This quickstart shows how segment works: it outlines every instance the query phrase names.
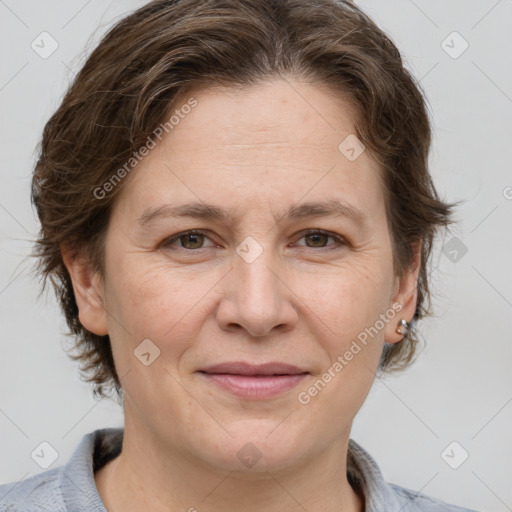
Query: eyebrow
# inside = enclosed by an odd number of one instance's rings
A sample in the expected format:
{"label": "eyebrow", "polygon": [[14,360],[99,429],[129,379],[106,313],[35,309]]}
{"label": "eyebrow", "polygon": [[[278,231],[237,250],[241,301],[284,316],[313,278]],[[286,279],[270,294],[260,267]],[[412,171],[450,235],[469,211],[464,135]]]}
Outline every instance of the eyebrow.
{"label": "eyebrow", "polygon": [[[233,214],[221,207],[215,205],[199,202],[193,202],[177,206],[168,204],[145,210],[142,215],[137,218],[137,222],[142,226],[161,218],[169,217],[176,218],[181,218],[186,217],[205,220],[214,220],[230,225],[234,224],[235,218]],[[316,202],[307,202],[297,205],[293,205],[282,215],[275,216],[281,219],[285,217],[295,220],[314,217],[342,216],[354,221],[359,224],[365,224],[367,220],[367,216],[363,211],[348,203],[338,200],[331,200]]]}

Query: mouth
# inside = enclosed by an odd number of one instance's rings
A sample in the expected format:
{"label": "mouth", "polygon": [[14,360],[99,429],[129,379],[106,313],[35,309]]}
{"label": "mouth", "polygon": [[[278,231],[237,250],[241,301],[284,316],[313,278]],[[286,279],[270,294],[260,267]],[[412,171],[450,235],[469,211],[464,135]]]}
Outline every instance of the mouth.
{"label": "mouth", "polygon": [[296,366],[285,363],[274,362],[257,365],[241,362],[224,363],[208,367],[198,371],[211,383],[235,396],[246,399],[267,399],[278,396],[292,389],[307,376],[309,372]]}

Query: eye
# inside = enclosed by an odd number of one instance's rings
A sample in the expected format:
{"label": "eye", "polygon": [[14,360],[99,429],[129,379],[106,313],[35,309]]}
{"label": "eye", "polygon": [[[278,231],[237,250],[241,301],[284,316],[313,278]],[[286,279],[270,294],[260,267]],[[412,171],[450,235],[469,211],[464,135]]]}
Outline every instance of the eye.
{"label": "eye", "polygon": [[193,250],[202,249],[203,247],[204,240],[208,238],[205,232],[201,230],[193,230],[180,233],[172,237],[165,240],[160,246],[165,247],[175,245],[175,242],[180,242],[178,248],[181,248],[189,250]]}
{"label": "eye", "polygon": [[[302,237],[312,245],[306,243],[306,247],[311,248],[335,248],[345,245],[345,241],[341,236],[322,230],[317,229],[315,230],[311,230],[302,233]],[[334,239],[336,243],[326,245],[329,238]]]}
{"label": "eye", "polygon": [[[160,246],[163,247],[177,246],[177,248],[192,251],[202,249],[208,247],[203,245],[206,240],[210,240],[204,230],[190,230],[173,236],[165,240]],[[316,229],[303,232],[301,238],[306,239],[306,248],[330,248],[335,249],[346,244],[341,236],[322,230]],[[335,240],[335,243],[327,244],[329,239]],[[215,246],[213,242],[209,247]]]}

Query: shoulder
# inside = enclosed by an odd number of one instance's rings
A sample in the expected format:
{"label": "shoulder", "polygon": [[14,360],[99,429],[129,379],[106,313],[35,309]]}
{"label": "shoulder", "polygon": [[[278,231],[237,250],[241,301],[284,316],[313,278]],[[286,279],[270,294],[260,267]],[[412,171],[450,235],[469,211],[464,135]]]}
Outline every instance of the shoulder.
{"label": "shoulder", "polygon": [[474,510],[452,505],[419,492],[387,482],[375,460],[354,440],[350,438],[347,460],[347,475],[351,484],[365,497],[365,512],[380,512],[384,510],[388,512],[478,512]]}
{"label": "shoulder", "polygon": [[85,434],[66,464],[43,472],[17,482],[0,485],[0,512],[106,512],[104,506],[98,493],[93,473],[112,458],[118,455],[122,449],[123,429],[117,428],[104,428]]}
{"label": "shoulder", "polygon": [[21,481],[0,485],[0,512],[38,512],[40,511],[65,512],[65,507],[59,483],[59,477],[62,467],[49,470],[43,472]]}
{"label": "shoulder", "polygon": [[403,506],[402,512],[478,512],[475,510],[457,506],[445,502],[416,491],[393,484],[387,484],[392,492],[396,495],[397,499]]}

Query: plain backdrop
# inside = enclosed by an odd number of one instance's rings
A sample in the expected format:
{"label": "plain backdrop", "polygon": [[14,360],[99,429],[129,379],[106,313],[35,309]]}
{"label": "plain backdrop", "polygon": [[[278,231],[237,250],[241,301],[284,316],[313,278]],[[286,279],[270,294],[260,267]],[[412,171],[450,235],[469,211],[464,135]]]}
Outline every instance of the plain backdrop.
{"label": "plain backdrop", "polygon": [[[511,0],[362,0],[357,2],[396,42],[413,74],[422,81],[433,115],[435,136],[431,157],[431,171],[443,199],[464,201],[457,211],[458,222],[438,245],[433,260],[434,318],[421,323],[426,346],[418,362],[403,374],[377,381],[353,425],[352,435],[378,462],[387,480],[460,505],[488,512],[512,511],[512,426],[512,164],[512,77]],[[83,435],[97,428],[123,426],[122,410],[111,400],[95,401],[89,386],[80,380],[76,365],[62,350],[72,342],[64,336],[66,326],[51,292],[38,301],[38,284],[30,275],[31,261],[26,257],[39,226],[29,200],[34,151],[44,125],[58,105],[67,86],[84,59],[114,21],[145,3],[133,0],[80,0],[56,1],[0,0],[0,102],[1,106],[0,257],[0,484],[22,479],[43,471],[30,455],[44,440],[52,445],[59,455],[51,467],[65,464]],[[43,59],[31,45],[45,31],[59,45],[51,55]]]}

